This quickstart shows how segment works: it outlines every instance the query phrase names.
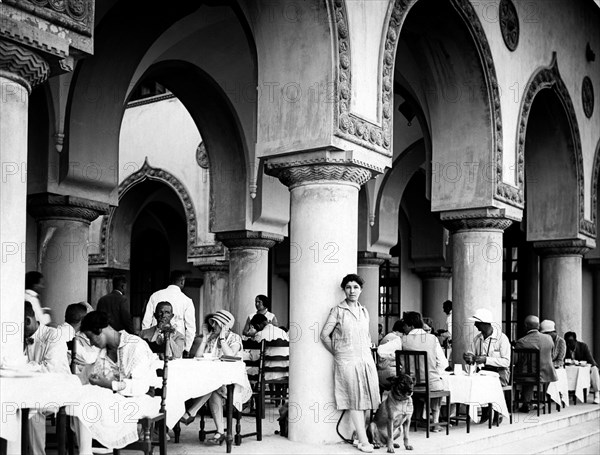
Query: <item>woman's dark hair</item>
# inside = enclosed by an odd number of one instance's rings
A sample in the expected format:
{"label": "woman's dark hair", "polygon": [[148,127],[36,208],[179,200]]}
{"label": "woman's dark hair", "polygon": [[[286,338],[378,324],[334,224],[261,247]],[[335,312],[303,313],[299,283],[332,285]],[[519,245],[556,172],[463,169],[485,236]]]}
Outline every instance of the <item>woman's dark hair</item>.
{"label": "woman's dark hair", "polygon": [[341,288],[344,289],[348,283],[353,281],[357,283],[362,288],[364,284],[364,281],[359,275],[355,274],[347,274],[342,280],[341,284]]}
{"label": "woman's dark hair", "polygon": [[213,332],[213,327],[210,323],[210,319],[214,316],[214,313],[208,313],[204,318],[204,322],[208,328],[209,332]]}
{"label": "woman's dark hair", "polygon": [[398,319],[394,324],[392,328],[392,331],[395,332],[401,332],[403,327],[404,323],[403,319]]}
{"label": "woman's dark hair", "polygon": [[271,302],[269,298],[265,295],[257,295],[256,298],[261,301],[264,307],[269,311],[271,310]]}
{"label": "woman's dark hair", "polygon": [[101,311],[93,311],[86,314],[81,322],[80,331],[83,332],[89,331],[97,335],[99,335],[103,329],[109,326],[108,318],[107,314]]}
{"label": "woman's dark hair", "polygon": [[423,328],[423,321],[420,313],[412,311],[408,312],[404,312],[402,318],[405,324],[414,328]]}

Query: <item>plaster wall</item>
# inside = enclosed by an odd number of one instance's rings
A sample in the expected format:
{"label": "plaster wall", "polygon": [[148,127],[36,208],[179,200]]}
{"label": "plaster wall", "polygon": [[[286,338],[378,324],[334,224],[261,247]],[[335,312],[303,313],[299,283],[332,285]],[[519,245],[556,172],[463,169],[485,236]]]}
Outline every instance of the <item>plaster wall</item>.
{"label": "plaster wall", "polygon": [[[380,124],[380,83],[380,70],[379,65],[382,40],[382,36],[385,32],[384,25],[390,0],[359,0],[346,2],[348,20],[350,44],[352,80],[352,93],[350,110],[359,116],[376,124]],[[376,31],[382,31],[379,35]]]}
{"label": "plaster wall", "polygon": [[587,41],[598,56],[600,49],[600,34],[598,30],[600,11],[591,1],[574,2],[565,0],[550,0],[526,2],[514,1],[519,16],[520,34],[518,47],[513,53],[506,47],[501,36],[498,15],[499,0],[472,2],[488,39],[495,65],[500,91],[503,133],[503,181],[515,185],[515,156],[520,110],[529,79],[538,68],[547,66],[551,63],[552,53],[556,51],[559,71],[573,102],[581,137],[584,166],[585,198],[585,217],[590,218],[590,191],[593,155],[600,133],[600,111],[597,100],[593,115],[589,120],[583,112],[581,97],[581,86],[584,75],[591,77],[595,93],[600,92],[600,67],[593,62],[586,62],[585,51]]}

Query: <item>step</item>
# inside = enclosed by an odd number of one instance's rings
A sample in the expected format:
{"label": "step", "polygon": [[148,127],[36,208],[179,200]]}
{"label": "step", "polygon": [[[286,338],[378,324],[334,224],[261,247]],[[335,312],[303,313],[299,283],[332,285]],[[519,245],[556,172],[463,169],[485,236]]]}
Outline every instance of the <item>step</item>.
{"label": "step", "polygon": [[536,454],[564,454],[570,452],[578,453],[578,449],[600,442],[600,425],[597,419],[578,424],[576,427],[566,427],[556,431],[546,433],[543,437],[537,435],[499,446],[496,446],[486,449],[486,453],[495,454],[519,453]]}
{"label": "step", "polygon": [[[536,414],[530,414],[514,413],[513,418],[513,425],[509,424],[508,419],[505,418],[502,424],[499,428],[494,427],[490,430],[486,428],[479,428],[475,437],[466,437],[459,441],[452,441],[452,453],[475,453],[483,447],[498,447],[512,444],[516,441],[524,441],[530,438],[537,439],[538,443],[542,439],[546,439],[546,435],[564,430],[568,432],[585,424],[590,423],[599,427],[600,411],[599,405],[583,405],[564,409],[560,412],[554,412],[549,415],[542,415],[538,418]],[[512,453],[535,453],[535,445],[530,448],[521,447],[521,450]],[[451,435],[465,430],[464,424],[451,430]]]}

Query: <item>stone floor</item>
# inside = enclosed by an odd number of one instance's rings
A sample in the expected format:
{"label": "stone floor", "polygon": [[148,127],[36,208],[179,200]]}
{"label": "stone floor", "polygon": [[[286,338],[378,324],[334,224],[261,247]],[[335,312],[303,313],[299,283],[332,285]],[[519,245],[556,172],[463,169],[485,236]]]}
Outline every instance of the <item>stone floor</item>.
{"label": "stone floor", "polygon": [[[538,448],[536,442],[545,439],[544,434],[531,437],[532,427],[550,423],[562,419],[573,419],[585,412],[597,410],[600,406],[589,404],[581,404],[564,409],[561,413],[554,412],[548,416],[543,415],[538,419],[535,414],[514,414],[514,424],[510,425],[506,418],[499,428],[488,429],[487,425],[471,425],[471,434],[467,434],[464,422],[452,428],[448,436],[443,433],[433,433],[427,440],[424,430],[410,431],[410,441],[414,448],[412,453],[419,454],[442,453],[446,454],[463,453],[536,453]],[[263,439],[260,443],[253,437],[244,439],[241,446],[233,445],[232,454],[358,454],[359,450],[344,442],[319,446],[298,442],[293,442],[274,433],[279,429],[275,407],[269,407],[263,423]],[[226,452],[225,444],[217,446],[200,443],[198,439],[198,419],[188,426],[182,426],[181,440],[179,444],[175,444],[171,435],[171,440],[168,444],[168,454],[173,455],[219,454]],[[596,434],[586,446],[571,450],[567,447],[554,453],[600,453],[600,438]],[[572,434],[581,431],[588,432],[590,424],[600,426],[600,420],[595,416],[587,425],[576,424],[563,430]],[[515,448],[508,447],[506,452],[501,448],[495,451],[493,445],[499,442],[503,444],[516,442]],[[249,418],[244,418],[242,428],[247,431],[251,431],[255,423]],[[373,453],[386,454],[385,449],[377,450]],[[212,428],[212,421],[208,418],[207,429]],[[405,451],[403,447],[395,451],[399,453]],[[542,429],[537,433],[554,431]],[[522,437],[522,445],[518,440]],[[128,454],[133,452],[121,452]]]}

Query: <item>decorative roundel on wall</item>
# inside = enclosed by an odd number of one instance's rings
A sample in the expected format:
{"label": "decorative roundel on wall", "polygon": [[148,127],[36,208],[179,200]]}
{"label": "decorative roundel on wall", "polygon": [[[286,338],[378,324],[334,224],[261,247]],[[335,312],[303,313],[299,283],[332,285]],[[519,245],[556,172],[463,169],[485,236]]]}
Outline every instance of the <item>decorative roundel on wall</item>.
{"label": "decorative roundel on wall", "polygon": [[583,109],[585,114],[587,118],[591,118],[593,113],[594,105],[594,98],[593,87],[591,79],[586,75],[583,80],[582,87],[582,99]]}
{"label": "decorative roundel on wall", "polygon": [[210,165],[209,158],[203,140],[198,146],[196,152],[196,159],[199,166],[204,169],[209,169]]}
{"label": "decorative roundel on wall", "polygon": [[511,0],[501,0],[499,7],[499,22],[502,36],[506,46],[511,51],[515,51],[518,45],[520,28],[519,30],[519,22],[516,8]]}

